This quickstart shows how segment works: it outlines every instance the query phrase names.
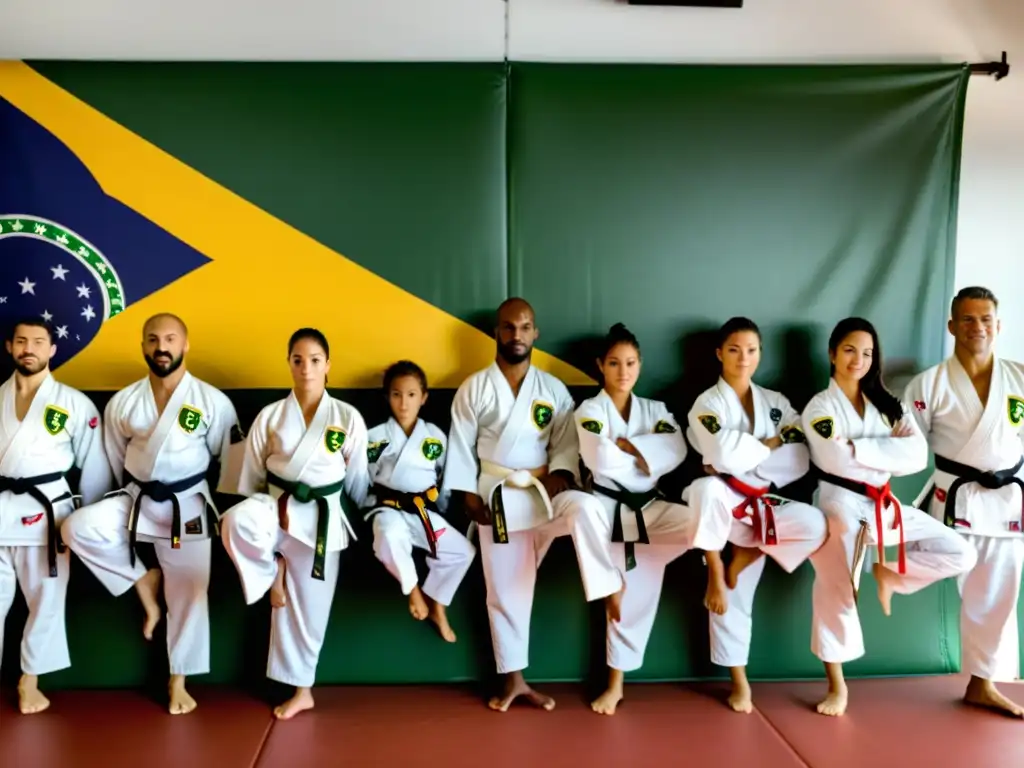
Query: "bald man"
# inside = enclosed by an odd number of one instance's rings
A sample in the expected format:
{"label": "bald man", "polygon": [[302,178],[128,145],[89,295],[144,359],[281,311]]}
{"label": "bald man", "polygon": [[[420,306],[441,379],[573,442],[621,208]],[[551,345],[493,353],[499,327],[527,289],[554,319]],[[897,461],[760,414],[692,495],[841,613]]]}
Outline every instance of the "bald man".
{"label": "bald man", "polygon": [[[197,705],[185,688],[186,676],[209,673],[209,622],[207,592],[210,571],[211,541],[219,518],[210,488],[233,493],[244,443],[234,406],[222,392],[189,374],[184,361],[189,349],[187,327],[177,315],[161,314],[150,318],[143,327],[142,350],[150,374],[113,395],[102,417],[104,448],[121,491],[72,514],[61,527],[64,541],[111,593],[117,597],[134,586],[145,610],[143,636],[150,641],[161,616],[158,598],[162,581],[167,610],[167,640],[170,668],[169,709],[172,714],[190,713]],[[137,556],[136,542],[152,543],[159,566],[147,569]]]}
{"label": "bald man", "polygon": [[574,403],[564,383],[531,365],[532,348],[538,336],[533,309],[523,299],[513,298],[499,306],[496,330],[497,354],[493,364],[469,377],[457,390],[452,407],[452,421],[444,483],[446,490],[463,492],[468,516],[479,526],[480,549],[487,592],[487,604],[497,671],[504,676],[504,692],[490,700],[490,708],[503,712],[519,697],[546,710],[554,709],[554,700],[529,688],[522,672],[528,665],[530,622],[537,569],[555,537],[570,533],[572,498],[581,491],[571,490],[578,482],[578,439],[573,420]]}

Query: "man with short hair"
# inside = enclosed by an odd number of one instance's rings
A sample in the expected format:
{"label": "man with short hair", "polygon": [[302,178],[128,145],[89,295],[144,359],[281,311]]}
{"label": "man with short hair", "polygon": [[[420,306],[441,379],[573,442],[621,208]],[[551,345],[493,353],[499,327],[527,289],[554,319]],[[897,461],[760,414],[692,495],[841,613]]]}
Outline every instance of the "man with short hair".
{"label": "man with short hair", "polygon": [[994,682],[1015,680],[1020,670],[1017,607],[1024,564],[1024,519],[1022,501],[1024,479],[1024,365],[997,357],[993,348],[1001,326],[997,314],[998,302],[992,291],[978,286],[962,289],[952,301],[948,330],[955,339],[954,352],[947,360],[917,375],[906,388],[905,399],[935,454],[935,472],[915,505],[957,530],[977,549],[977,565],[957,580],[961,596],[962,668],[971,675],[964,701],[1024,718],[1024,709],[998,691]]}
{"label": "man with short hair", "polygon": [[67,475],[75,468],[80,472],[78,488],[85,503],[96,501],[112,488],[111,472],[100,438],[99,410],[84,394],[53,379],[48,366],[56,351],[52,326],[41,317],[29,317],[16,322],[6,340],[6,349],[14,361],[14,373],[0,387],[0,655],[2,659],[5,622],[18,585],[30,611],[22,636],[21,659],[22,674],[18,687],[20,712],[33,715],[48,708],[50,701],[38,690],[38,676],[71,666],[65,626],[65,605],[69,573],[69,555],[61,541],[60,526],[74,509],[74,498]]}
{"label": "man with short hair", "polygon": [[[211,487],[231,493],[229,481],[236,478],[244,442],[234,406],[224,393],[186,371],[185,357],[189,349],[187,329],[180,317],[165,313],[147,319],[143,329],[142,349],[150,375],[115,393],[104,413],[104,445],[121,492],[77,511],[64,525],[66,543],[113,595],[120,596],[134,585],[146,612],[143,635],[149,641],[161,615],[158,599],[161,576],[167,608],[167,640],[170,666],[169,709],[172,714],[190,713],[197,705],[185,688],[185,676],[209,673],[209,617],[207,595],[210,572],[211,538],[220,516],[212,500]],[[136,541],[153,543],[159,568],[146,569],[136,557]],[[209,481],[212,459],[218,463],[217,482]]]}

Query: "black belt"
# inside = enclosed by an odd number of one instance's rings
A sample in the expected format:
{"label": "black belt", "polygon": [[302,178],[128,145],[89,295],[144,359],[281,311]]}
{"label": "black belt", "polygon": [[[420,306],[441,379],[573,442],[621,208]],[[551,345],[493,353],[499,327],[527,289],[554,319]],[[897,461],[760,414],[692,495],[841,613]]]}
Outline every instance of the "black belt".
{"label": "black belt", "polygon": [[[1023,455],[1013,467],[993,472],[984,471],[935,454],[935,469],[957,477],[948,489],[944,509],[944,524],[953,528],[957,520],[955,516],[956,504],[956,495],[964,484],[974,482],[989,490],[995,490],[1013,484],[1019,485],[1024,498],[1024,481],[1016,475],[1024,464]],[[935,489],[934,484],[927,498],[926,506],[930,501]],[[1024,503],[1022,503],[1021,527],[1024,528]]]}
{"label": "black belt", "polygon": [[[663,497],[662,493],[656,488],[646,492],[638,493],[628,491],[616,483],[617,489],[612,489],[593,483],[593,490],[616,501],[613,517],[612,534],[612,541],[624,543],[626,558],[626,571],[636,568],[635,543],[650,544],[642,511],[651,501]],[[621,512],[623,506],[635,513],[638,531],[638,538],[636,542],[624,540]]]}
{"label": "black belt", "polygon": [[[170,501],[172,505],[171,546],[175,549],[180,548],[181,524],[180,503],[176,495],[193,487],[205,479],[207,470],[185,479],[171,483],[156,481],[140,481],[125,469],[124,474],[125,486],[133,483],[138,486],[139,492],[133,503],[129,520],[129,545],[131,567],[135,566],[137,531],[142,499],[148,497],[159,503]],[[204,507],[207,506],[204,498]]]}
{"label": "black belt", "polygon": [[330,485],[313,487],[301,482],[286,481],[272,473],[268,473],[267,482],[285,491],[277,500],[279,516],[284,517],[288,498],[292,497],[303,503],[316,500],[318,512],[316,543],[314,550],[314,561],[311,574],[312,578],[323,581],[324,577],[327,538],[329,522],[329,508],[327,498],[343,491],[344,479]]}
{"label": "black belt", "polygon": [[428,510],[440,513],[436,505],[439,494],[437,487],[433,486],[419,493],[403,492],[392,489],[376,484],[373,489],[378,505],[388,506],[418,517],[423,528],[430,551],[430,557],[437,559],[436,540],[436,534],[431,523]]}
{"label": "black belt", "polygon": [[49,577],[58,577],[56,557],[57,553],[64,553],[65,547],[61,540],[56,526],[54,510],[54,503],[73,498],[69,490],[51,500],[37,487],[66,477],[67,471],[59,471],[42,475],[22,478],[11,478],[0,475],[0,492],[8,491],[16,495],[28,495],[37,501],[44,508],[47,521],[47,553]]}

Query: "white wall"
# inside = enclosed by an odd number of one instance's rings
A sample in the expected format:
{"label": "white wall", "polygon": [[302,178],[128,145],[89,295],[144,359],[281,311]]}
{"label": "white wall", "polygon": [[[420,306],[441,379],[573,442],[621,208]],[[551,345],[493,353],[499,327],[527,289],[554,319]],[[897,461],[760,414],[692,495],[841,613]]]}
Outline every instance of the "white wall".
{"label": "white wall", "polygon": [[7,0],[0,27],[0,58],[335,60],[500,60],[507,53],[511,59],[557,61],[750,62],[987,61],[1008,50],[1012,75],[998,83],[986,77],[973,77],[968,92],[958,227],[957,287],[978,282],[992,287],[1003,300],[1002,354],[1024,360],[1024,203],[1024,0],[747,0],[744,9],[708,9],[631,7],[618,0],[279,0]]}

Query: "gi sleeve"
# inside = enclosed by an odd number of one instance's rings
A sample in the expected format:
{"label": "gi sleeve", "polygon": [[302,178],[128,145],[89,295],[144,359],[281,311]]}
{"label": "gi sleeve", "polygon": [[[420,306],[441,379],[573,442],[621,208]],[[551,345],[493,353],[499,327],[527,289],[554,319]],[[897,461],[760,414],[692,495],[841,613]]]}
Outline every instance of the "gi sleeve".
{"label": "gi sleeve", "polygon": [[244,443],[244,455],[237,485],[237,493],[247,497],[266,491],[266,480],[267,474],[266,467],[267,451],[269,440],[269,423],[270,405],[258,414],[251,427]]}
{"label": "gi sleeve", "polygon": [[687,453],[687,446],[678,422],[663,402],[652,403],[655,423],[651,434],[641,434],[628,439],[642,456],[650,471],[652,478],[660,478],[680,465],[685,460]]}
{"label": "gi sleeve", "polygon": [[342,448],[342,453],[346,462],[346,471],[344,481],[345,492],[358,508],[365,504],[370,486],[367,449],[368,445],[368,432],[363,416],[354,408],[350,408],[350,426],[348,438]]}
{"label": "gi sleeve", "polygon": [[238,482],[245,454],[245,443],[243,434],[234,405],[225,394],[218,392],[217,402],[214,411],[214,419],[207,433],[207,446],[211,456],[217,460],[218,466],[215,488],[217,492],[234,495],[239,493]]}
{"label": "gi sleeve", "polygon": [[728,429],[722,426],[726,419],[725,409],[719,397],[702,395],[695,402],[688,415],[688,424],[695,443],[695,448],[703,458],[703,463],[711,465],[719,472],[734,475],[748,474],[770,456],[771,450],[751,434],[735,429]]}
{"label": "gi sleeve", "polygon": [[756,468],[757,475],[780,488],[797,481],[810,470],[810,454],[807,446],[800,415],[792,406],[788,398],[780,395],[775,404],[782,413],[778,426],[778,436],[782,441],[782,445],[771,451],[769,457]]}
{"label": "gi sleeve", "polygon": [[913,431],[911,435],[903,437],[890,436],[853,439],[854,458],[860,465],[899,477],[916,474],[926,469],[928,462],[928,444],[917,422],[904,405],[904,414],[899,423],[907,426]]}
{"label": "gi sleeve", "polygon": [[435,460],[436,486],[439,490],[439,496],[435,503],[439,511],[443,514],[447,512],[450,495],[450,489],[446,487],[444,483],[445,465],[448,451],[447,440],[446,436],[439,430],[431,430],[433,436],[441,442],[442,448],[441,455]]}
{"label": "gi sleeve", "polygon": [[579,463],[580,449],[576,430],[573,421],[575,405],[567,388],[563,386],[558,387],[548,447],[548,472],[562,471],[570,473],[575,482],[579,483]]}
{"label": "gi sleeve", "polygon": [[80,470],[78,493],[82,496],[82,505],[92,504],[99,500],[113,488],[113,478],[108,458],[104,448],[102,426],[99,411],[88,397],[82,395],[76,399],[76,414],[71,435],[72,447],[74,455],[74,466]]}
{"label": "gi sleeve", "polygon": [[448,459],[446,463],[444,481],[446,491],[460,491],[473,494],[478,494],[479,466],[476,453],[476,447],[478,435],[478,421],[474,401],[474,379],[461,384],[455,395],[451,409],[451,425],[448,442]]}
{"label": "gi sleeve", "polygon": [[586,401],[575,411],[575,419],[580,455],[587,468],[596,476],[607,477],[626,487],[631,487],[637,482],[639,475],[635,458],[618,447],[611,438],[604,410],[600,405],[592,401]]}
{"label": "gi sleeve", "polygon": [[115,482],[118,487],[124,487],[124,465],[127,447],[130,438],[127,430],[127,426],[123,420],[125,390],[121,390],[112,397],[105,408],[102,421],[103,445]]}

